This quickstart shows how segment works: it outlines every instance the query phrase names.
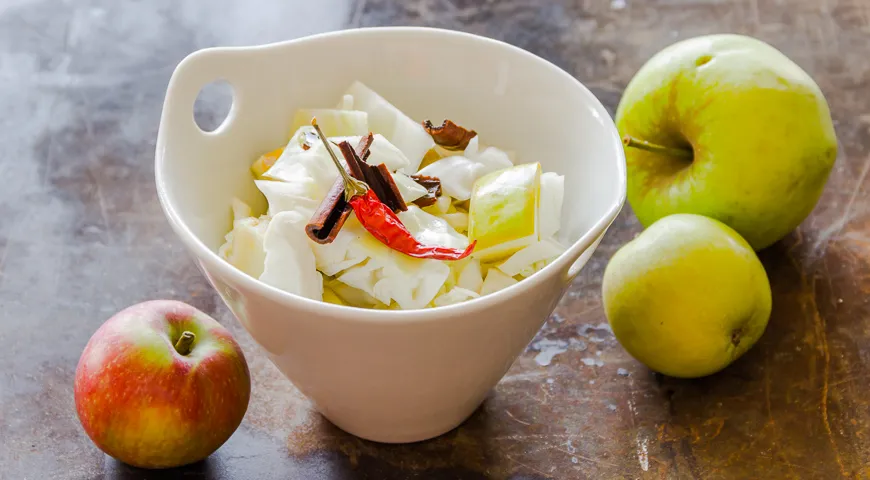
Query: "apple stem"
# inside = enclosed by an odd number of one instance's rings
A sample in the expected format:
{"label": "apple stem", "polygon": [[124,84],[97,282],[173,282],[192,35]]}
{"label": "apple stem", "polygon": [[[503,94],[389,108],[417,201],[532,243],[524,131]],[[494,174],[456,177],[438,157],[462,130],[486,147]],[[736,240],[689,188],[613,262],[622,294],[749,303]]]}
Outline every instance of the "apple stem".
{"label": "apple stem", "polygon": [[174,346],[177,352],[183,356],[187,355],[191,352],[191,348],[196,338],[195,334],[189,331],[184,331]]}
{"label": "apple stem", "polygon": [[629,136],[625,136],[622,141],[625,146],[647,151],[664,155],[692,160],[693,156],[693,151],[681,148],[668,147],[652,143]]}

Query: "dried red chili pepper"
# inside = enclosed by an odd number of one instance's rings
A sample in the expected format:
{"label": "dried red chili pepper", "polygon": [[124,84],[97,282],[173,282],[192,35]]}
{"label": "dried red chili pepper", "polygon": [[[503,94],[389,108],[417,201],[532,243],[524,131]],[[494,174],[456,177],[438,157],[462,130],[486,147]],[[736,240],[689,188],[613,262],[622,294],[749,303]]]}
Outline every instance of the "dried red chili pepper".
{"label": "dried red chili pepper", "polygon": [[464,250],[456,249],[440,246],[425,245],[416,240],[389,206],[383,203],[366,183],[352,177],[345,171],[343,166],[329,145],[315,119],[312,119],[312,124],[323,142],[345,185],[345,197],[352,207],[357,218],[365,229],[381,242],[392,249],[416,258],[421,258],[443,260],[458,260],[466,257],[471,254],[477,242],[472,243]]}
{"label": "dried red chili pepper", "polygon": [[349,201],[357,218],[365,229],[381,242],[389,247],[412,257],[442,260],[458,260],[466,257],[471,254],[477,242],[472,243],[464,250],[438,246],[425,245],[417,241],[394,212],[377,198],[370,188],[364,195],[356,196]]}

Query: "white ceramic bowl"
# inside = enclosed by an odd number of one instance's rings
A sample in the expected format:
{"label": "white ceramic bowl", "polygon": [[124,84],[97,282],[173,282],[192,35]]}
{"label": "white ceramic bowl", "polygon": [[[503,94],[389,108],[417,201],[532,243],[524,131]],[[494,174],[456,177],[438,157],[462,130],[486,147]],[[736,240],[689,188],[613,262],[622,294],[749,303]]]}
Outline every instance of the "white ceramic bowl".
{"label": "white ceramic bowl", "polygon": [[[626,191],[625,161],[620,138],[605,108],[582,84],[549,62],[508,44],[473,35],[427,28],[377,28],[342,31],[257,47],[203,49],[190,55],[177,66],[167,91],[156,148],[156,180],[159,197],[168,220],[230,309],[285,375],[338,427],[363,438],[384,442],[411,442],[438,436],[463,422],[481,403],[546,320],[621,209]],[[415,119],[450,119],[475,129],[488,144],[515,151],[520,161],[539,161],[545,171],[556,171],[567,176],[561,238],[571,248],[536,275],[497,293],[457,305],[417,311],[374,311],[317,302],[280,291],[244,274],[215,254],[231,226],[230,203],[234,195],[265,209],[265,203],[252,181],[248,166],[260,154],[286,143],[293,114],[298,107],[331,107],[355,79],[364,82]],[[234,88],[234,102],[226,120],[215,132],[203,133],[194,122],[192,108],[201,86],[223,79]]]}

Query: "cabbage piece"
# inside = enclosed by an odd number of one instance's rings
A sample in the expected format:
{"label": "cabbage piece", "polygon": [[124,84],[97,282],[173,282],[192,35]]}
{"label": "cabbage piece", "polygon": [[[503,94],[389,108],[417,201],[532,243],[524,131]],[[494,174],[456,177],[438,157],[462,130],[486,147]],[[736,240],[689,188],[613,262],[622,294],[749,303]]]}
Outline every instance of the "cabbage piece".
{"label": "cabbage piece", "polygon": [[239,199],[234,197],[231,201],[231,208],[234,222],[245,219],[249,217],[253,216],[252,210],[250,206],[243,201]]}
{"label": "cabbage piece", "polygon": [[318,188],[314,197],[319,200],[325,196],[338,176],[338,172],[323,144],[319,143],[306,150],[285,150],[272,167],[264,173],[263,178],[277,181],[292,182],[302,179],[306,181],[311,180],[316,184]]}
{"label": "cabbage piece", "polygon": [[310,241],[303,230],[308,218],[297,212],[285,211],[275,215],[270,222],[264,238],[265,259],[263,272],[259,278],[265,283],[293,294],[316,300],[322,300],[323,292],[323,276],[316,270],[314,255],[310,246]]}
{"label": "cabbage piece", "polygon": [[474,182],[479,178],[489,173],[513,166],[506,153],[494,147],[488,147],[482,152],[478,152],[479,144],[477,135],[470,142],[463,155],[456,155],[448,156],[434,162],[420,170],[419,174],[423,175],[434,176],[440,179],[443,192],[447,195],[461,201],[467,200],[470,198]]}
{"label": "cabbage piece", "polygon": [[431,214],[436,216],[440,216],[445,214],[449,212],[454,212],[457,210],[453,206],[451,201],[451,197],[447,195],[443,195],[436,198],[436,202],[432,204],[423,208],[424,211]]}
{"label": "cabbage piece", "polygon": [[437,293],[436,297],[445,293],[451,289],[456,286],[457,280],[457,271],[454,267],[455,262],[445,262],[449,268],[449,272],[447,278]]}
{"label": "cabbage piece", "polygon": [[[450,269],[445,263],[435,260],[413,258],[391,249],[381,243],[365,230],[352,213],[332,244],[322,245],[311,243],[318,269],[326,275],[336,275],[336,280],[387,306],[395,301],[401,309],[423,308],[433,299],[447,279]],[[435,217],[442,225],[432,226],[433,220],[421,214],[419,221],[413,213],[409,219],[421,230],[449,242],[459,242],[460,239],[452,238],[446,229],[450,228],[444,221]],[[351,299],[337,287],[331,287],[348,304],[359,305],[363,299],[357,298]],[[460,235],[462,241],[467,245],[467,240]]]}
{"label": "cabbage piece", "polygon": [[477,135],[471,139],[462,154],[464,156],[470,158],[476,156],[479,152],[480,143],[479,141],[480,137],[481,136]]}
{"label": "cabbage piece", "polygon": [[427,189],[402,172],[396,172],[392,177],[405,204],[410,204],[414,201],[427,195],[428,193]]}
{"label": "cabbage piece", "polygon": [[487,273],[486,277],[481,287],[480,294],[481,296],[490,294],[508,287],[519,282],[515,279],[496,268],[490,268]]}
{"label": "cabbage piece", "polygon": [[260,180],[255,180],[255,183],[264,195],[268,196],[264,189],[271,191],[275,190],[281,194],[291,195],[315,200],[320,197],[325,195],[322,186],[303,169],[300,167],[296,170],[299,174],[287,180],[282,181],[266,179]]}
{"label": "cabbage piece", "polygon": [[316,117],[318,125],[326,137],[339,136],[352,136],[365,135],[369,133],[368,118],[368,114],[362,111],[354,110],[320,109],[298,109],[294,117],[293,131],[298,131],[299,128],[311,125],[312,118]]}
{"label": "cabbage piece", "polygon": [[519,274],[514,277],[518,280],[525,278],[527,278],[535,273],[536,273],[548,265],[552,259],[550,260],[542,260],[535,263],[530,267],[522,270]]}
{"label": "cabbage piece", "polygon": [[311,243],[315,256],[317,268],[327,276],[333,276],[348,268],[361,263],[371,256],[380,253],[380,243],[369,234],[360,224],[352,212],[332,243],[326,244]]}
{"label": "cabbage piece", "polygon": [[450,213],[445,213],[438,216],[446,221],[455,229],[459,232],[466,232],[468,229],[468,224],[469,218],[467,212],[460,212],[458,211]]}
{"label": "cabbage piece", "polygon": [[[283,157],[288,158],[306,150],[305,145],[309,147],[320,145],[319,139],[315,144],[311,140],[312,138],[316,140],[316,132],[313,126],[307,124],[297,128],[285,146],[274,150],[267,153],[258,158],[252,165],[251,170],[256,179],[262,179],[268,170],[272,167]],[[274,178],[273,179],[280,180],[280,178]]]}
{"label": "cabbage piece", "polygon": [[250,206],[238,198],[233,198],[231,202],[231,208],[233,216],[233,228],[225,237],[225,243],[219,247],[218,254],[232,265],[254,278],[258,278],[263,270],[265,255],[263,248],[264,238],[270,219],[267,215],[259,218],[252,217],[252,210]]}
{"label": "cabbage piece", "polygon": [[329,303],[340,305],[347,305],[331,288],[324,286],[323,297],[323,301]]}
{"label": "cabbage piece", "polygon": [[473,184],[476,179],[480,177],[484,167],[480,164],[460,155],[446,157],[436,161],[429,165],[421,169],[418,173],[422,175],[437,177],[441,182],[443,194],[450,196],[459,200],[467,200],[470,198]]}
{"label": "cabbage piece", "polygon": [[560,244],[552,238],[548,238],[525,247],[515,253],[504,262],[498,266],[498,269],[510,276],[520,275],[524,276],[529,276],[538,270],[534,267],[541,262],[547,263],[560,255],[565,251],[565,247]]}
{"label": "cabbage piece", "polygon": [[433,302],[435,306],[445,306],[463,302],[481,296],[477,293],[460,287],[454,287],[446,293],[436,296]]}
{"label": "cabbage piece", "polygon": [[541,188],[539,210],[540,226],[541,238],[551,237],[557,233],[560,228],[562,207],[564,194],[564,186],[565,176],[552,172],[546,172],[541,175]]}
{"label": "cabbage piece", "polygon": [[399,218],[411,234],[421,243],[428,245],[432,245],[441,246],[458,249],[463,249],[467,247],[469,242],[467,237],[459,233],[445,220],[424,211],[416,205],[409,205],[407,211],[398,213]]}
{"label": "cabbage piece", "polygon": [[325,279],[324,282],[325,287],[333,291],[344,304],[362,308],[384,308],[386,307],[375,299],[375,298],[360,290],[352,287],[335,279]]}
{"label": "cabbage piece", "polygon": [[218,249],[218,254],[232,265],[252,277],[257,278],[263,273],[265,259],[264,240],[269,223],[269,217],[256,218],[252,217],[238,219],[234,221],[233,229],[225,237],[225,243]]}
{"label": "cabbage piece", "polygon": [[342,110],[352,110],[353,108],[354,100],[353,96],[349,94],[343,95],[341,100],[337,106],[337,109]]}
{"label": "cabbage piece", "polygon": [[408,168],[411,163],[405,154],[392,143],[387,138],[380,134],[373,135],[373,141],[370,147],[370,155],[366,162],[371,165],[377,166],[383,163],[391,172]]}
{"label": "cabbage piece", "polygon": [[292,211],[300,213],[309,220],[318,207],[320,202],[316,194],[311,195],[311,183],[303,181],[295,182],[284,182],[261,180],[254,181],[269,203],[268,214],[274,216],[282,212]]}
{"label": "cabbage piece", "polygon": [[452,201],[451,197],[446,195],[442,195],[436,199],[435,204],[430,207],[436,210],[439,214],[443,214],[449,212],[452,205]]}
{"label": "cabbage piece", "polygon": [[402,170],[408,173],[416,172],[426,152],[435,145],[434,141],[421,124],[413,120],[378,94],[357,80],[348,89],[345,93],[354,97],[354,108],[368,113],[368,119],[369,129],[373,132],[378,132],[382,134],[403,153],[410,163]]}
{"label": "cabbage piece", "polygon": [[391,297],[389,294],[381,295],[376,294],[374,286],[381,279],[381,262],[373,261],[367,258],[365,262],[348,269],[336,278],[340,281],[350,286],[360,290],[370,295],[380,302],[386,304],[391,303]]}
{"label": "cabbage piece", "polygon": [[451,270],[445,263],[435,260],[413,258],[385,247],[381,252],[371,257],[364,263],[345,270],[337,279],[342,282],[364,292],[387,306],[395,301],[401,309],[414,309],[423,308],[430,303],[446,280]]}
{"label": "cabbage piece", "polygon": [[[374,134],[372,143],[369,150],[371,152],[366,162],[367,164],[375,166],[379,165],[383,163],[391,172],[407,167],[410,162],[401,150],[391,143],[382,134]],[[328,137],[329,141],[337,145],[346,140],[354,149],[359,143],[363,136],[340,136],[338,137]],[[340,155],[336,147],[336,154]]]}
{"label": "cabbage piece", "polygon": [[495,147],[487,147],[481,151],[479,149],[479,136],[475,136],[469,143],[464,152],[465,157],[483,165],[485,172],[480,175],[507,168],[514,164],[507,153]]}
{"label": "cabbage piece", "polygon": [[459,273],[457,281],[457,286],[474,292],[479,293],[483,283],[483,278],[480,261],[474,258],[470,258],[468,262],[459,269]]}
{"label": "cabbage piece", "polygon": [[[423,308],[432,301],[450,274],[450,268],[442,261],[427,259],[418,259],[407,256],[399,252],[391,251],[395,261],[386,264],[382,270],[381,277],[375,285],[374,289],[376,298],[389,295],[402,309],[416,309]],[[408,288],[411,284],[414,288]]]}

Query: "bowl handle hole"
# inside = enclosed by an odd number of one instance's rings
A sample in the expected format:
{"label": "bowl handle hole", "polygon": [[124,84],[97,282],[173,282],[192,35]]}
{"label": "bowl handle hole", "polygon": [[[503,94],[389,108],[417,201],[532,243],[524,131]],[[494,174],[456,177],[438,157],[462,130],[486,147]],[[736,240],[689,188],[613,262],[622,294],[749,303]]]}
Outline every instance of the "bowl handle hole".
{"label": "bowl handle hole", "polygon": [[235,93],[232,86],[224,80],[215,80],[203,86],[200,90],[194,102],[193,113],[194,122],[203,133],[216,133],[227,126],[235,101]]}

